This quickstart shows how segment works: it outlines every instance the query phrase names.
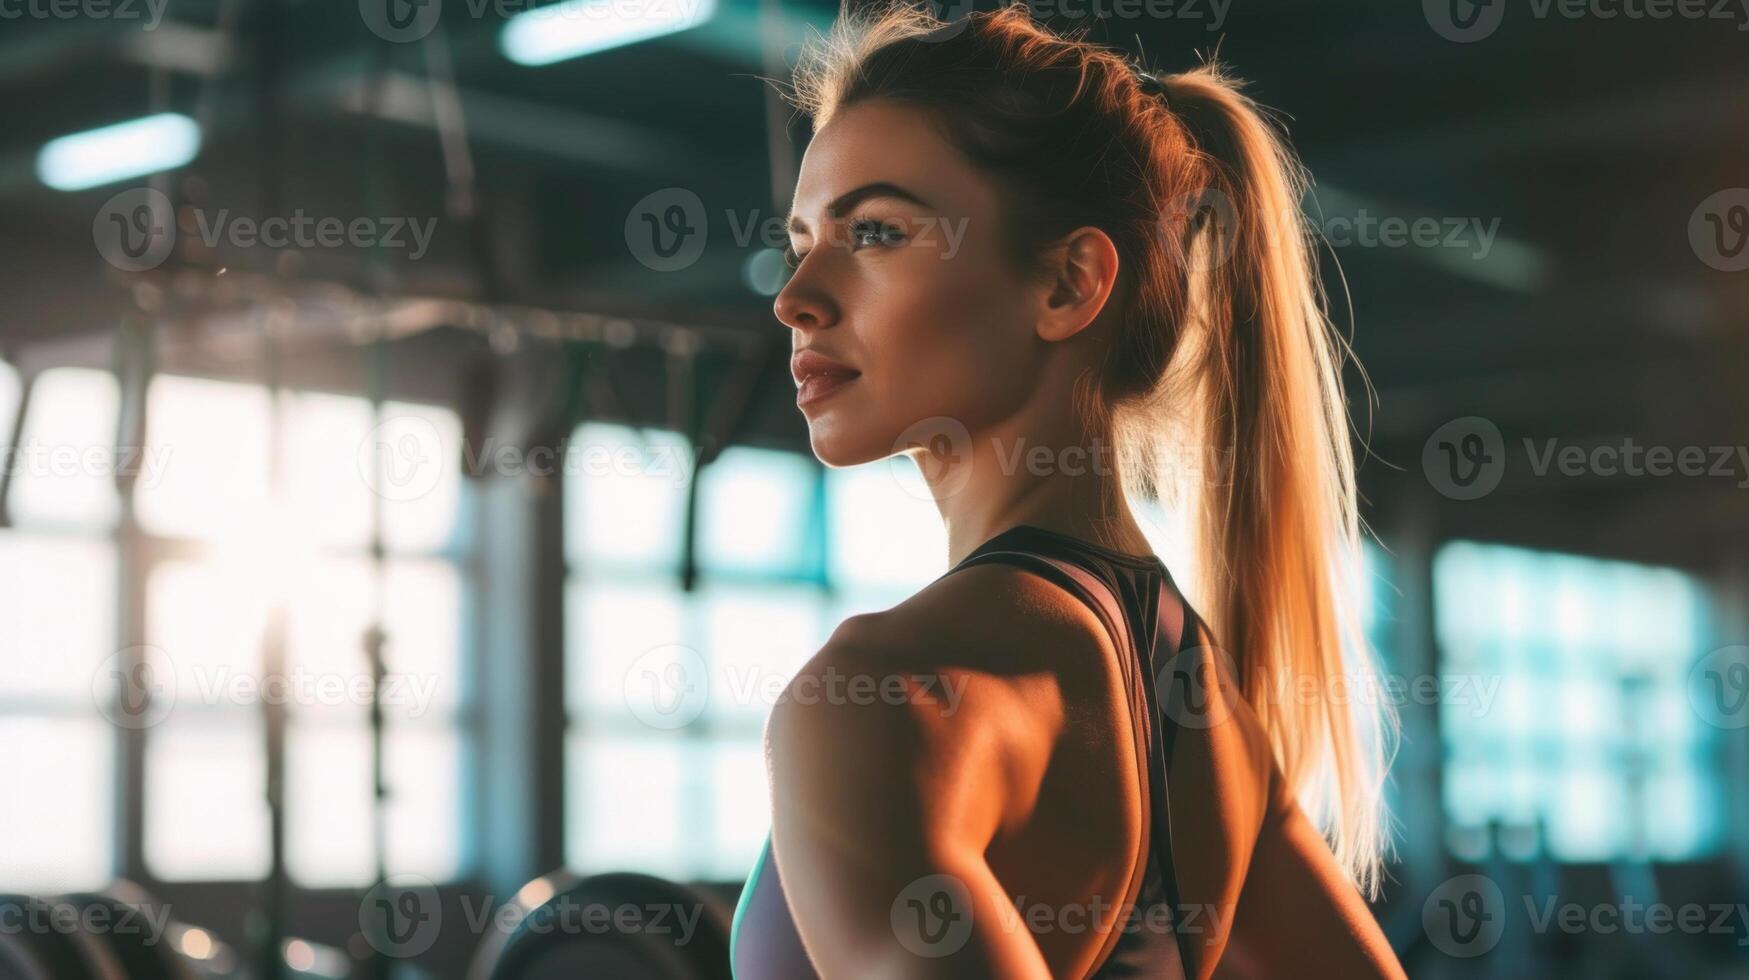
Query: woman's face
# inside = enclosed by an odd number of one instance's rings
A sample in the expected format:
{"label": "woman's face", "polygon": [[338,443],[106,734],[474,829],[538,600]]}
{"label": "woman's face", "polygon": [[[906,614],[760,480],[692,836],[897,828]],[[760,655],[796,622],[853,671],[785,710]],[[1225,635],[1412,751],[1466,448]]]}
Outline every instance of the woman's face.
{"label": "woman's face", "polygon": [[1028,282],[1001,250],[1002,217],[995,189],[913,108],[873,100],[842,109],[813,137],[801,165],[790,221],[790,244],[800,263],[773,305],[778,320],[792,328],[793,351],[812,351],[857,372],[848,382],[817,378],[798,391],[798,402],[826,386],[830,391],[799,406],[809,424],[812,451],[827,465],[848,466],[883,458],[908,447],[924,420],[947,416],[972,435],[1014,412],[1031,390],[1046,346],[1034,332],[1032,321],[1043,287]]}

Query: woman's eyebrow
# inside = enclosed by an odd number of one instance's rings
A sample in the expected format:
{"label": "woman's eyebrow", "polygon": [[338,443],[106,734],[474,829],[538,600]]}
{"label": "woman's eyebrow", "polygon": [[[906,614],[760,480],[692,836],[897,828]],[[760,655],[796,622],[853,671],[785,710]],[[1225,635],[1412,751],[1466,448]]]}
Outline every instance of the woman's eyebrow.
{"label": "woman's eyebrow", "polygon": [[[933,206],[908,190],[890,182],[873,182],[859,187],[842,194],[827,205],[826,211],[829,216],[842,214],[852,209],[862,202],[872,198],[889,197],[907,201],[933,211]],[[791,233],[805,230],[805,222],[797,215],[792,212],[785,224]]]}

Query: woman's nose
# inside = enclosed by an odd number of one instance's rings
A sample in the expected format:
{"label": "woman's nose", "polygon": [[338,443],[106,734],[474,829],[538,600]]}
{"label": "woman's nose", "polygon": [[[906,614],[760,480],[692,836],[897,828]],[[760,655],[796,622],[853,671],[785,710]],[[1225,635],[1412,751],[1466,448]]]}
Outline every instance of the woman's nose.
{"label": "woman's nose", "polygon": [[801,280],[792,277],[775,299],[773,307],[774,314],[781,323],[793,329],[807,331],[815,330],[831,325],[836,319],[835,306],[827,297]]}

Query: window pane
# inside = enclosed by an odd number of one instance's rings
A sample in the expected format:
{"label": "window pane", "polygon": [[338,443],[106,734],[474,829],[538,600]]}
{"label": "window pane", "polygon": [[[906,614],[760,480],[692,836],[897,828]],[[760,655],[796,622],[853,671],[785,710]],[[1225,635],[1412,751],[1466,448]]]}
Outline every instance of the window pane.
{"label": "window pane", "polygon": [[115,649],[115,546],[106,540],[0,531],[0,697],[52,701],[84,708],[91,707],[95,671]]}
{"label": "window pane", "polygon": [[[314,887],[361,885],[373,880],[371,744],[368,726],[358,721],[335,724],[296,724],[289,733],[287,766],[288,862],[291,874],[302,884]],[[390,874],[416,873],[438,881],[454,880],[459,866],[459,738],[453,731],[425,726],[389,728],[384,748],[389,794],[386,809],[386,843]]]}
{"label": "window pane", "polygon": [[141,484],[169,472],[156,455],[117,458],[115,445],[120,395],[114,376],[110,372],[79,368],[57,368],[43,372],[36,379],[21,441],[13,455],[14,475],[9,502],[13,518],[21,524],[39,523],[91,527],[112,527],[120,510],[113,477],[118,463],[139,465]]}
{"label": "window pane", "polygon": [[108,882],[113,871],[112,822],[115,729],[94,717],[86,719],[30,715],[0,716],[0,857],[0,889],[13,892],[44,893],[100,887]]}
{"label": "window pane", "polygon": [[709,750],[711,788],[712,840],[708,862],[699,873],[717,880],[743,880],[751,871],[770,825],[769,791],[761,739],[750,739],[716,742]]}
{"label": "window pane", "polygon": [[814,520],[815,487],[818,476],[816,464],[800,454],[734,446],[705,468],[700,477],[699,562],[707,571],[788,576],[816,575]]}
{"label": "window pane", "polygon": [[[1477,683],[1499,682],[1492,707],[1484,712],[1449,705],[1439,716],[1448,762],[1446,808],[1454,822],[1475,825],[1493,817],[1522,824],[1546,821],[1548,851],[1559,860],[1590,861],[1654,855],[1688,860],[1717,847],[1717,832],[1704,817],[1720,778],[1704,750],[1712,733],[1685,702],[1687,676],[1696,649],[1706,649],[1710,614],[1698,583],[1674,570],[1459,541],[1441,549],[1434,561],[1435,604],[1443,670],[1449,682],[1459,673]],[[1684,816],[1671,820],[1672,806],[1682,807]]]}
{"label": "window pane", "polygon": [[630,722],[636,717],[632,712],[645,706],[629,703],[628,679],[650,651],[677,644],[689,647],[682,596],[677,586],[666,582],[598,582],[588,580],[573,583],[567,588],[568,706],[587,720],[602,719]]}
{"label": "window pane", "polygon": [[630,738],[572,735],[567,740],[567,809],[570,825],[567,829],[567,864],[584,874],[610,870],[637,870],[661,876],[684,879],[688,876],[682,840],[682,814],[697,812],[687,804],[684,791],[683,739],[670,736]]}
{"label": "window pane", "polygon": [[203,539],[255,534],[267,514],[270,437],[270,404],[265,389],[257,386],[161,374],[151,380],[147,400],[147,444],[167,461],[159,480],[140,480],[135,500],[141,526],[154,534]]}
{"label": "window pane", "polygon": [[256,682],[262,670],[262,645],[268,610],[261,590],[245,578],[213,564],[170,560],[155,567],[146,582],[148,642],[160,651],[178,678],[175,707],[177,715],[214,709],[257,709],[260,690]]}
{"label": "window pane", "polygon": [[384,652],[385,667],[397,687],[384,692],[385,701],[393,717],[432,718],[453,716],[464,703],[462,695],[465,683],[461,652],[461,582],[457,569],[446,561],[409,559],[388,562],[384,614],[387,636]]}
{"label": "window pane", "polygon": [[635,566],[657,571],[677,568],[681,550],[687,489],[694,457],[686,439],[678,433],[651,429],[642,430],[588,422],[574,431],[565,464],[567,553],[572,561],[585,565]]}
{"label": "window pane", "polygon": [[361,466],[371,466],[367,438],[374,423],[369,402],[361,398],[302,392],[282,392],[286,442],[285,491],[292,521],[307,541],[318,546],[363,548],[368,544],[372,517],[370,485]]}
{"label": "window pane", "polygon": [[318,572],[305,578],[291,603],[288,625],[289,672],[298,696],[291,706],[292,712],[303,717],[348,717],[362,719],[368,712],[370,671],[363,647],[365,632],[374,615],[376,580],[366,559],[325,560],[316,565]]}
{"label": "window pane", "polygon": [[767,716],[783,686],[823,644],[829,631],[823,619],[824,593],[817,588],[797,586],[788,588],[709,585],[698,594],[702,617],[702,652],[709,667],[711,680],[708,713],[713,720],[752,727],[755,732]]}
{"label": "window pane", "polygon": [[456,529],[462,490],[461,424],[457,414],[445,408],[392,401],[383,403],[381,418],[355,453],[355,463],[366,478],[367,487],[381,499],[384,543],[391,550],[422,552],[441,550],[450,544]]}
{"label": "window pane", "polygon": [[171,881],[256,879],[266,875],[270,861],[268,835],[269,816],[265,798],[265,764],[262,734],[256,721],[176,718],[149,731],[146,756],[145,857],[156,877]]}
{"label": "window pane", "polygon": [[947,570],[947,540],[944,526],[932,498],[905,477],[920,481],[915,465],[907,459],[895,458],[855,467],[827,470],[828,574],[833,582],[845,587],[889,587],[920,588]]}

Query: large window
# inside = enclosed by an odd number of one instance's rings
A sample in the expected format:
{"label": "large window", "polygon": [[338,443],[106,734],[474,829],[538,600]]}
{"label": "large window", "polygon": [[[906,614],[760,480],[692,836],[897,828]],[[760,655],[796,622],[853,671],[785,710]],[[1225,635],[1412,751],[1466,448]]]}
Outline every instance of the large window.
{"label": "large window", "polygon": [[[95,697],[116,642],[116,550],[110,535],[118,512],[112,453],[119,397],[112,374],[68,368],[47,371],[37,377],[22,439],[1,457],[11,473],[10,528],[0,529],[0,788],[0,889],[27,892],[96,887],[107,882],[113,872],[115,739]],[[0,362],[0,444],[10,440],[21,391],[20,378]]]}
{"label": "large window", "polygon": [[[155,876],[173,880],[256,878],[266,873],[269,863],[265,785],[264,709],[283,704],[286,712],[287,864],[294,881],[311,887],[366,884],[374,872],[367,634],[379,620],[384,630],[388,869],[443,880],[458,874],[461,746],[460,578],[454,545],[460,478],[453,460],[460,427],[451,412],[389,402],[380,425],[365,399],[286,391],[280,395],[278,440],[267,390],[254,386],[160,375],[148,390],[148,443],[164,462],[162,474],[137,488],[137,511],[143,531],[168,545],[145,579],[148,654],[177,679],[169,711],[147,731],[144,855]],[[373,514],[380,514],[386,557],[380,576],[369,552]],[[285,651],[278,681],[264,684],[265,652],[280,643]]]}
{"label": "large window", "polygon": [[761,746],[763,723],[782,687],[846,616],[895,604],[945,570],[945,539],[933,504],[907,460],[827,471],[806,455],[733,447],[702,471],[697,511],[697,588],[688,595],[680,584],[682,533],[694,455],[684,439],[672,433],[589,423],[576,430],[567,459],[568,604],[567,858],[579,869],[635,868],[678,878],[736,879],[748,873],[769,824],[769,804]]}
{"label": "large window", "polygon": [[[380,617],[385,634],[389,867],[442,879],[458,875],[464,700],[461,695],[461,603],[464,585],[455,538],[461,483],[454,462],[460,427],[451,412],[391,402],[380,421],[363,399],[298,392],[280,394],[277,433],[271,397],[264,387],[173,376],[156,376],[146,392],[146,446],[116,447],[120,392],[107,371],[61,368],[37,376],[19,446],[9,447],[11,528],[0,530],[0,785],[0,889],[45,892],[101,886],[121,870],[118,785],[143,785],[143,862],[162,880],[251,879],[268,872],[264,707],[283,704],[287,714],[288,867],[295,881],[310,886],[363,884],[373,876],[367,630]],[[19,380],[0,364],[0,434],[10,435]],[[122,526],[117,469],[131,473],[137,533]],[[128,739],[144,743],[143,772],[119,779]],[[380,574],[370,556],[371,527],[380,516],[387,559]],[[264,683],[267,649],[285,651],[278,683]],[[116,534],[134,541],[124,566]],[[145,631],[136,634],[131,608],[139,608]]]}
{"label": "large window", "polygon": [[1710,607],[1700,583],[1674,570],[1458,541],[1443,547],[1435,558],[1434,581],[1442,679],[1450,695],[1440,706],[1446,758],[1444,807],[1453,826],[1472,829],[1492,820],[1545,830],[1541,843],[1558,860],[1591,861],[1627,857],[1679,859],[1702,855],[1717,846],[1720,785],[1708,755],[1712,729],[1692,708],[1687,689],[1690,670],[1709,645]]}

